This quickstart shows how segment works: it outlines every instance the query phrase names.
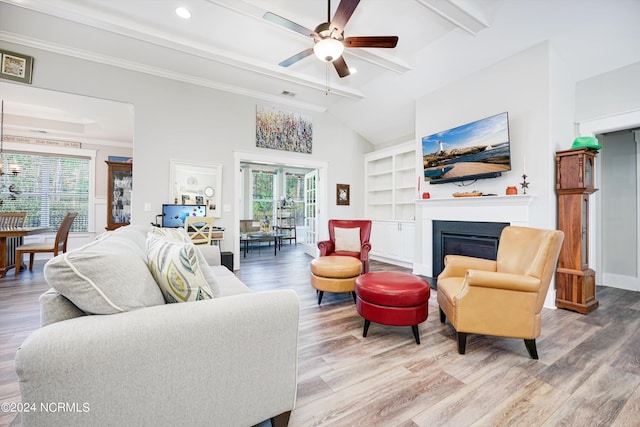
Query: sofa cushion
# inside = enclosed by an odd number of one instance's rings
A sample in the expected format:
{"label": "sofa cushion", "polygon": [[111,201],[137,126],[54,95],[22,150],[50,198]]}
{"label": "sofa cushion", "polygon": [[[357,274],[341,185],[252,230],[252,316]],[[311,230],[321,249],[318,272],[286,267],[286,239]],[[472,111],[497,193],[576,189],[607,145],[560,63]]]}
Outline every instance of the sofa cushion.
{"label": "sofa cushion", "polygon": [[334,227],[335,247],[335,252],[361,252],[360,231],[360,227],[344,228]]}
{"label": "sofa cushion", "polygon": [[206,279],[204,271],[209,269],[203,257],[193,243],[183,243],[151,236],[147,241],[147,247],[148,265],[151,272],[162,292],[167,303],[187,302],[213,298],[213,291]]}
{"label": "sofa cushion", "polygon": [[210,266],[208,270],[215,277],[219,295],[222,297],[237,295],[251,292],[251,290],[232,272],[225,266]]}
{"label": "sofa cushion", "polygon": [[68,299],[81,310],[89,314],[113,314],[165,303],[163,296],[147,266],[144,248],[145,235],[135,228],[123,227],[114,231],[106,233],[97,240],[82,247],[57,256],[46,263],[44,269],[45,278],[51,287]]}
{"label": "sofa cushion", "polygon": [[45,326],[49,324],[87,315],[65,297],[58,292],[51,288],[39,297],[40,307],[41,307],[40,316],[40,327]]}

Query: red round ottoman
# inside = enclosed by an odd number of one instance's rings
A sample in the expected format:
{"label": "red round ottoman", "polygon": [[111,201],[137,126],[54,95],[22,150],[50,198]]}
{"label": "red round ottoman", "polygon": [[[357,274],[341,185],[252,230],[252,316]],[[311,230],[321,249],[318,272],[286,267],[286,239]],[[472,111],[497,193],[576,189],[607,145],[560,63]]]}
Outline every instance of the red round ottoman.
{"label": "red round ottoman", "polygon": [[356,279],[355,286],[357,312],[365,319],[363,337],[366,337],[371,322],[395,326],[411,326],[417,344],[420,344],[418,324],[426,320],[428,315],[428,307],[427,302],[430,295],[430,288],[426,281],[412,274],[397,272],[372,272],[361,275]]}

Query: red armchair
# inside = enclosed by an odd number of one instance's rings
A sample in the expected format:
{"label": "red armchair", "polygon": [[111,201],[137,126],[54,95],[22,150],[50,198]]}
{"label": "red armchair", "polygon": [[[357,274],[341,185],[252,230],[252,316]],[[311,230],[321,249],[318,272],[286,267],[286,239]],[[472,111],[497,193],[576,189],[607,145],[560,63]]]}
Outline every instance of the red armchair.
{"label": "red armchair", "polygon": [[[371,227],[372,224],[370,220],[337,220],[333,219],[328,221],[329,231],[329,240],[322,241],[318,242],[318,247],[320,251],[319,257],[332,255],[341,256],[350,256],[358,258],[362,263],[362,270],[363,274],[368,272],[369,266],[369,260],[368,255],[371,249],[370,239]],[[359,242],[357,233],[359,227]]]}

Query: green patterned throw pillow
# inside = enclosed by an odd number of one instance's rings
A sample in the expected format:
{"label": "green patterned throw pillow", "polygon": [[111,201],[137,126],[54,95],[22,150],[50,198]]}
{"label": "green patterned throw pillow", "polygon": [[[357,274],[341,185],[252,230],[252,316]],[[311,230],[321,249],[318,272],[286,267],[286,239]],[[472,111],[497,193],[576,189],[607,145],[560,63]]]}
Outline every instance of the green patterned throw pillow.
{"label": "green patterned throw pillow", "polygon": [[149,233],[149,237],[153,236],[162,238],[166,240],[172,240],[178,242],[191,243],[192,241],[189,235],[184,228],[167,228],[153,227]]}
{"label": "green patterned throw pillow", "polygon": [[167,303],[195,301],[213,298],[213,292],[206,279],[202,269],[208,267],[200,265],[197,249],[193,243],[183,243],[159,238],[149,237],[147,241],[147,249],[148,265],[151,272],[162,292]]}

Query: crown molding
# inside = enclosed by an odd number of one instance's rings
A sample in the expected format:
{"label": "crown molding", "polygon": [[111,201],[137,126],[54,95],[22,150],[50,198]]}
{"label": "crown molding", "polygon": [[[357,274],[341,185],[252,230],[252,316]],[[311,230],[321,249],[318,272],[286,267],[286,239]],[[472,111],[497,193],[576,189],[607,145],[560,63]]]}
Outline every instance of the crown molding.
{"label": "crown molding", "polygon": [[[100,14],[95,18],[74,10],[70,10],[47,3],[25,0],[18,2],[0,0],[9,4],[60,18],[129,38],[146,42],[161,47],[262,75],[287,82],[311,88],[322,92],[326,92],[326,82],[322,79],[314,78],[271,64],[256,60],[195,41],[177,37],[176,35],[157,30],[137,23],[127,26],[106,14]],[[185,74],[173,73],[175,79],[218,89],[233,93],[242,94],[247,91],[254,94],[250,96],[262,99],[266,96],[270,98],[277,98],[278,102],[291,105],[292,100],[287,100],[257,91],[248,90],[235,86],[223,84],[209,79],[190,78]],[[331,87],[331,94],[354,100],[364,99],[364,94],[356,90],[339,86]],[[137,64],[148,69],[148,71],[135,70],[150,74],[159,75],[152,72],[153,67]],[[108,63],[114,66],[119,66],[116,58],[105,56],[101,57],[112,59]],[[306,105],[314,105],[313,111],[323,110],[327,108],[306,102]],[[123,68],[131,69],[125,64],[136,64],[130,61],[120,60]],[[92,53],[95,62],[99,62],[100,55]],[[208,82],[207,84],[197,83],[192,79]],[[14,43],[23,44],[18,39]],[[67,48],[70,52],[76,50],[72,48]],[[39,43],[48,43],[40,39]],[[161,70],[167,73],[172,73],[167,70]]]}
{"label": "crown molding", "polygon": [[[8,42],[33,48],[40,49],[68,56],[142,73],[210,88],[235,94],[287,105],[302,109],[319,112],[326,112],[326,107],[320,105],[292,100],[286,98],[227,84],[172,71],[135,62],[70,47],[3,31],[0,31],[0,38]],[[339,95],[338,91],[332,87],[332,94]]]}

